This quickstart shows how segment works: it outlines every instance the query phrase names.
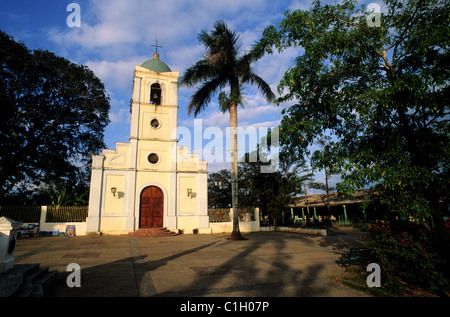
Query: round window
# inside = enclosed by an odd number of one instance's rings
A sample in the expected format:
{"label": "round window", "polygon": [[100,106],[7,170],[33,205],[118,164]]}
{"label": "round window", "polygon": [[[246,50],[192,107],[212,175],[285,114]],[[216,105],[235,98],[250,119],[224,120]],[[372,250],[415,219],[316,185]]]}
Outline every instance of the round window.
{"label": "round window", "polygon": [[152,128],[156,129],[160,127],[160,125],[161,125],[159,120],[155,118],[151,120],[150,124]]}
{"label": "round window", "polygon": [[157,164],[159,162],[159,158],[157,154],[155,153],[151,153],[148,157],[148,161],[152,164]]}

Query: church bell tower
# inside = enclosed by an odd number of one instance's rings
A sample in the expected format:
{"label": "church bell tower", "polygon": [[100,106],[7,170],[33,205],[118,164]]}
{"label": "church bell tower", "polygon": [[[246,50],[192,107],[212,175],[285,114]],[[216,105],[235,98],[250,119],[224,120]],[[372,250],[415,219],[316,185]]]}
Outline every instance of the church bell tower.
{"label": "church bell tower", "polygon": [[202,233],[210,232],[207,204],[207,162],[200,160],[199,156],[188,152],[188,147],[177,146],[178,94],[178,84],[179,72],[171,70],[167,64],[160,60],[159,55],[156,51],[153,58],[135,66],[133,80],[130,133],[129,142],[116,142],[116,149],[104,149],[102,155],[93,155],[89,207],[89,213],[86,223],[86,233],[96,233],[103,232],[113,234],[133,233],[139,230],[149,231],[163,229],[191,232],[195,229]]}

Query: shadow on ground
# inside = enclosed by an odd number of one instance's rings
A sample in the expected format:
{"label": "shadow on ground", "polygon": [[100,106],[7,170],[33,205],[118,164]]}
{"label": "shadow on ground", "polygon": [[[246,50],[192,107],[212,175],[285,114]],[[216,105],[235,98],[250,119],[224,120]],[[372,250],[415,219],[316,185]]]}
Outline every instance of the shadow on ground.
{"label": "shadow on ground", "polygon": [[[333,231],[329,237],[315,237],[298,234],[263,234],[255,233],[244,235],[248,240],[234,241],[226,240],[225,236],[204,236],[192,237],[194,243],[179,244],[186,248],[168,256],[157,258],[151,254],[144,254],[139,246],[146,243],[140,238],[129,237],[133,256],[116,261],[81,269],[82,288],[69,288],[65,281],[71,272],[62,272],[58,274],[57,284],[45,295],[52,297],[78,296],[93,297],[127,297],[150,296],[163,297],[208,296],[264,297],[291,296],[354,296],[351,291],[320,276],[328,263],[307,263],[298,266],[298,261],[302,260],[301,247],[315,248],[340,251],[355,245],[357,236]],[[178,284],[169,271],[169,266],[174,268],[183,267],[186,273],[185,280]],[[164,291],[158,293],[154,278],[158,277],[161,284],[161,274],[167,274],[167,283],[163,286]],[[227,256],[202,259],[209,250],[217,254],[222,251]],[[169,246],[178,241],[174,240],[162,241]]]}

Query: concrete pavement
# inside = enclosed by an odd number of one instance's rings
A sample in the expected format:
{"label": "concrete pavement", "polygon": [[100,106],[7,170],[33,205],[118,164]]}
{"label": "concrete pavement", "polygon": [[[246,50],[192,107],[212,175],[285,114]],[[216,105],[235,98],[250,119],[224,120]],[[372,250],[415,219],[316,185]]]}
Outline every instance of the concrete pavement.
{"label": "concrete pavement", "polygon": [[[24,238],[17,241],[15,255],[17,264],[38,263],[58,272],[57,284],[45,295],[53,297],[137,297],[141,296],[170,297],[295,297],[303,296],[314,297],[363,297],[367,295],[355,291],[336,282],[345,270],[336,264],[341,254],[359,242],[363,234],[344,230],[331,230],[327,236],[322,236],[280,232],[263,232],[242,234],[246,240],[236,241],[227,240],[228,234],[196,235],[181,235],[168,237],[148,238],[121,236],[89,236]],[[71,272],[66,272],[69,263],[77,263],[81,269],[81,287],[67,287],[66,278]]]}

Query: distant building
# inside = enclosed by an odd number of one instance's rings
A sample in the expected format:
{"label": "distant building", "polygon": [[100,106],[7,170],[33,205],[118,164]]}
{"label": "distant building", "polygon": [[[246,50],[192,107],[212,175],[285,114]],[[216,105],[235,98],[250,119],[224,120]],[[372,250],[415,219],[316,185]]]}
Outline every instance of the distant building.
{"label": "distant building", "polygon": [[[381,208],[378,210],[369,205],[365,212],[360,208],[363,203],[369,201],[369,194],[375,194],[374,190],[368,189],[359,190],[349,196],[342,196],[335,192],[329,194],[330,216],[334,217],[334,220],[338,221],[357,220],[382,220],[393,217],[400,219],[403,218],[397,214],[395,210],[389,210]],[[293,212],[298,219],[307,214],[308,207],[310,211],[310,217],[313,218],[315,213],[317,217],[327,215],[328,211],[326,203],[327,199],[326,194],[319,194],[317,195],[313,195],[299,196],[291,206]],[[450,205],[448,200],[442,198],[439,203],[445,220],[449,218],[450,214]],[[411,217],[408,217],[411,221],[415,220]]]}
{"label": "distant building", "polygon": [[[360,207],[367,199],[368,194],[372,191],[368,190],[360,190],[349,196],[342,196],[335,192],[329,193],[330,216],[331,216],[337,221],[345,221],[356,218],[363,219],[366,215],[363,214]],[[310,218],[314,218],[314,214],[318,218],[328,214],[327,203],[327,194],[318,194],[314,195],[298,196],[291,206],[295,215],[300,219],[303,215],[307,215],[307,210],[309,207]]]}

